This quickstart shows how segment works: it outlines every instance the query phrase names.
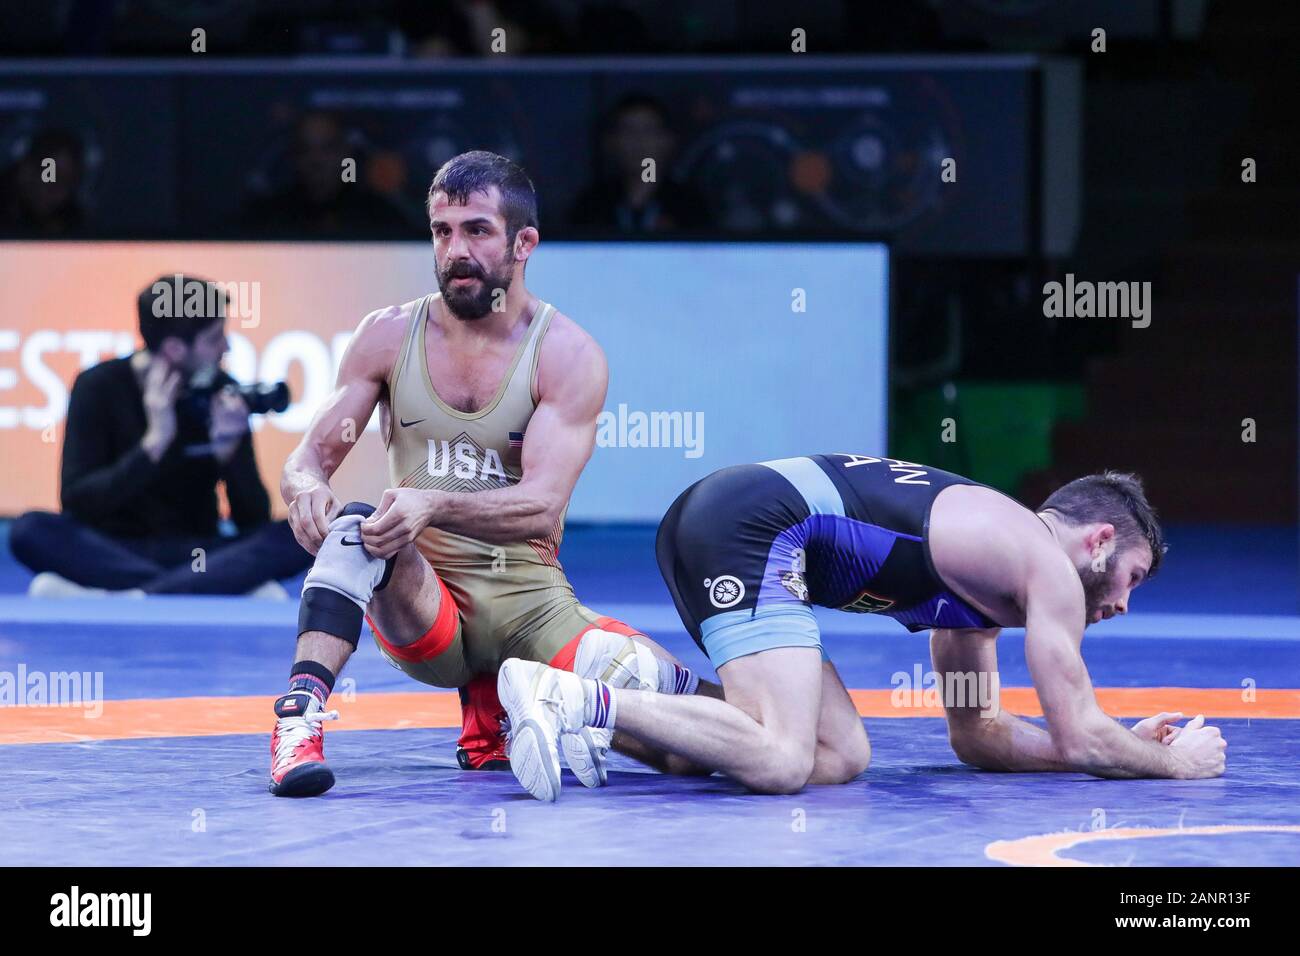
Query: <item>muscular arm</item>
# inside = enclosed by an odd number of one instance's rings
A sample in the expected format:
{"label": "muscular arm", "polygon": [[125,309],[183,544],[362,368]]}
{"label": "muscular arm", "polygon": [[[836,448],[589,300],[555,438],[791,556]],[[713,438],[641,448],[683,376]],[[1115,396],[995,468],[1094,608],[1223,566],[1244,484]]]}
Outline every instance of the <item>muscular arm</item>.
{"label": "muscular arm", "polygon": [[980,630],[935,629],[931,633],[932,666],[946,688],[953,685],[948,675],[976,675],[975,686],[989,689],[988,700],[968,700],[963,707],[946,697],[944,702],[950,741],[954,751],[962,762],[987,770],[1018,772],[1042,772],[1074,770],[1059,753],[1048,731],[1001,709],[998,688],[996,646],[998,629]]}
{"label": "muscular arm", "polygon": [[554,352],[543,357],[543,367],[539,369],[539,401],[526,429],[522,453],[522,479],[514,486],[477,493],[430,492],[430,525],[491,543],[507,543],[546,537],[558,526],[578,479],[594,448],[596,420],[605,399],[608,373],[604,355],[593,340],[579,332]]}
{"label": "muscular arm", "polygon": [[1067,768],[1102,777],[1121,778],[1182,776],[1184,768],[1177,751],[1154,741],[1141,739],[1101,711],[1080,651],[1085,615],[1083,591],[1065,555],[1049,552],[1049,558],[1036,563],[1026,589],[1026,660],[1046,718],[1053,745]]}
{"label": "muscular arm", "polygon": [[300,443],[286,460],[280,483],[281,496],[290,509],[290,522],[300,543],[314,554],[328,532],[328,524],[340,507],[329,488],[329,481],[362,433],[380,398],[392,364],[394,333],[400,339],[401,309],[391,308],[371,313],[361,323],[351,339],[341,362],[334,390],[318,410]]}

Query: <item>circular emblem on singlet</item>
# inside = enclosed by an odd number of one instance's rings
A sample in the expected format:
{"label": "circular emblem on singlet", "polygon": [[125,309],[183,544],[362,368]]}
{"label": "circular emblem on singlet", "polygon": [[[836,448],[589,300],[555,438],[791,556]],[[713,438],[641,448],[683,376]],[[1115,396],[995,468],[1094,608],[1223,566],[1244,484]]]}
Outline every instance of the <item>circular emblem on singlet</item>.
{"label": "circular emblem on singlet", "polygon": [[745,587],[741,580],[731,575],[723,575],[714,579],[704,581],[705,585],[709,590],[709,597],[712,604],[719,609],[726,609],[738,604],[745,596]]}

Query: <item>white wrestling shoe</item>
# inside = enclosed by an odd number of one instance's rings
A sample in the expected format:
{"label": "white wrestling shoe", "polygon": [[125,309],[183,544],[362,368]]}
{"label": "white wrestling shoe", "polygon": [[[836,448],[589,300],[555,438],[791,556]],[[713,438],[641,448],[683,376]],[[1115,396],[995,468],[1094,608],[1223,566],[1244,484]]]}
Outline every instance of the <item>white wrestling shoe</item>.
{"label": "white wrestling shoe", "polygon": [[606,760],[612,741],[613,732],[600,728],[584,727],[576,733],[564,733],[559,736],[558,746],[564,762],[586,788],[599,788],[607,783]]}
{"label": "white wrestling shoe", "polygon": [[[580,642],[574,664],[574,673],[580,677],[600,680],[615,688],[631,688],[641,690],[658,690],[658,659],[648,647],[624,635],[598,629],[587,631]],[[592,788],[604,786],[607,782],[606,762],[613,735],[610,730],[585,727],[575,733],[561,733],[558,746],[566,764],[585,787]]]}
{"label": "white wrestling shoe", "polygon": [[587,632],[580,641],[574,664],[574,673],[580,677],[600,680],[617,689],[657,690],[659,679],[659,661],[649,647],[624,635],[598,629],[594,629]]}
{"label": "white wrestling shoe", "polygon": [[537,799],[552,803],[558,798],[561,785],[557,740],[561,734],[578,735],[583,730],[584,692],[581,679],[574,674],[539,663],[513,658],[502,663],[498,675],[498,697],[507,714],[510,727],[507,752],[512,771],[521,785]]}
{"label": "white wrestling shoe", "polygon": [[[659,660],[647,646],[623,635],[594,628],[585,634],[580,642],[574,665],[574,674],[582,678],[599,679],[614,688],[631,688],[641,690],[657,690]],[[556,747],[564,762],[584,786],[592,789],[607,784],[607,755],[611,746],[613,733],[606,729],[580,726],[575,732],[565,732],[559,727]],[[532,787],[525,783],[526,788],[538,796]]]}

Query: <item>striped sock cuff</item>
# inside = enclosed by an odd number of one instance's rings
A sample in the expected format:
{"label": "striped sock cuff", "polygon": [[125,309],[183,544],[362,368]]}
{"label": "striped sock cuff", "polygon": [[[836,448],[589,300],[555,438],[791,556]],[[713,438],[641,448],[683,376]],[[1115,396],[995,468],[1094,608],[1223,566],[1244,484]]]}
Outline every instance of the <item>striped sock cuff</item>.
{"label": "striped sock cuff", "polygon": [[665,694],[678,695],[685,695],[694,694],[699,684],[699,677],[690,669],[664,659],[659,659],[659,667],[658,692]]}
{"label": "striped sock cuff", "polygon": [[616,696],[614,690],[603,681],[590,680],[583,682],[588,685],[586,689],[586,698],[584,704],[584,720],[586,725],[593,728],[613,729],[616,715]]}
{"label": "striped sock cuff", "polygon": [[678,677],[677,690],[674,692],[680,695],[690,695],[695,693],[698,687],[699,681],[699,677],[691,670],[678,665],[674,665]]}
{"label": "striped sock cuff", "polygon": [[326,682],[316,675],[305,673],[295,673],[290,677],[289,691],[305,691],[312,694],[318,701],[323,708],[326,703],[331,692],[331,688]]}

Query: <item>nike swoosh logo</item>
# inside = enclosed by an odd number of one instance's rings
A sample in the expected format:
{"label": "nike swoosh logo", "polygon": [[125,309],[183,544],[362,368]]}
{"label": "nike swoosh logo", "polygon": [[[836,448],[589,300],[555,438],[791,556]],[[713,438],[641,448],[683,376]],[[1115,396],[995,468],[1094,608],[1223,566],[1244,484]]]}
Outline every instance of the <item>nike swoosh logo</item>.
{"label": "nike swoosh logo", "polygon": [[944,605],[948,603],[947,599],[941,598],[938,603],[936,608],[935,621],[937,622],[942,611]]}
{"label": "nike swoosh logo", "polygon": [[355,540],[349,540],[345,538],[340,542],[346,546],[362,546],[363,542],[359,539]]}
{"label": "nike swoosh logo", "polygon": [[400,423],[402,427],[410,427],[422,423],[428,419],[421,419],[408,422],[404,420],[399,419]]}

